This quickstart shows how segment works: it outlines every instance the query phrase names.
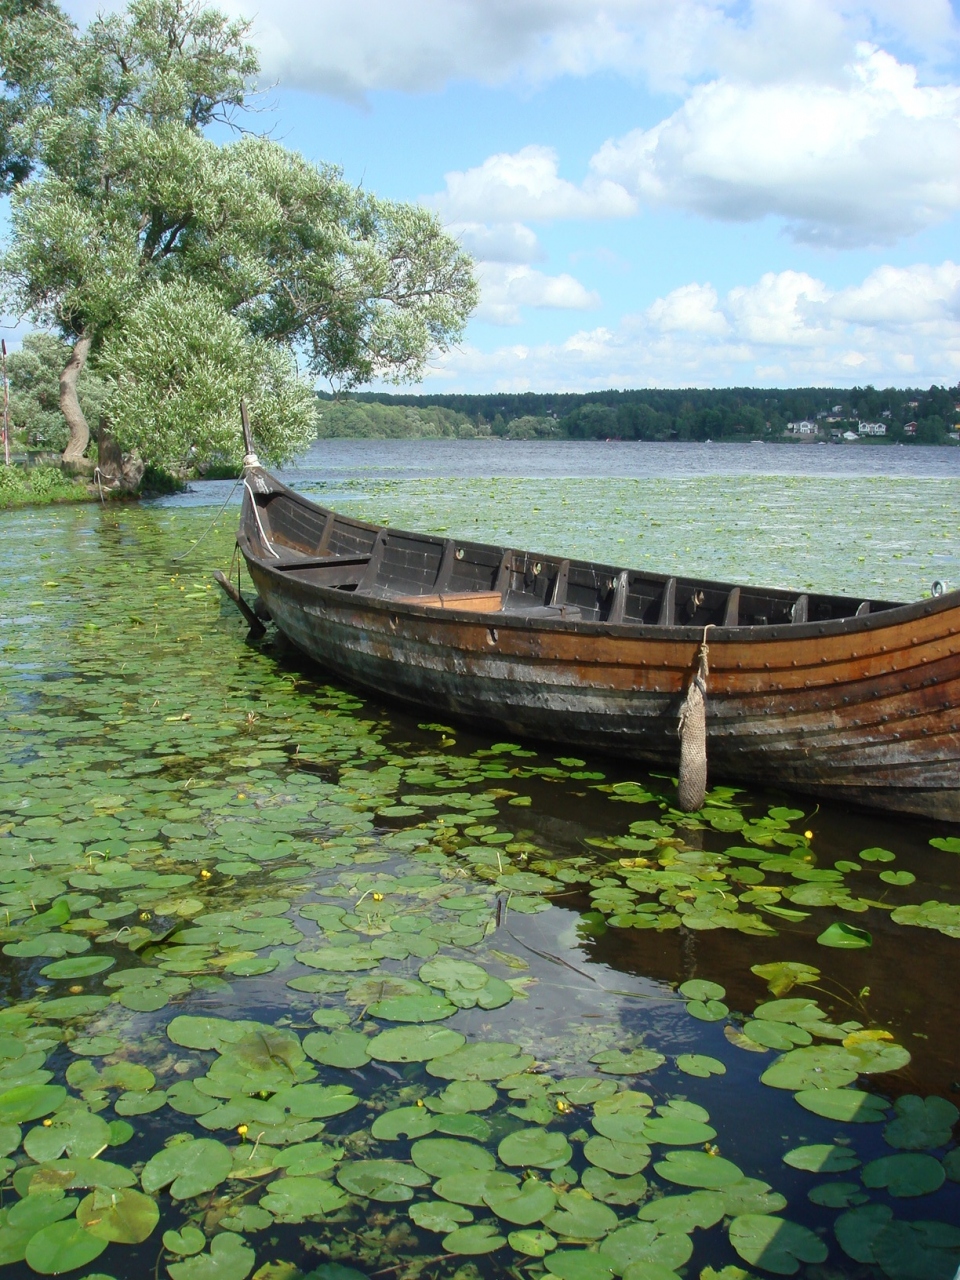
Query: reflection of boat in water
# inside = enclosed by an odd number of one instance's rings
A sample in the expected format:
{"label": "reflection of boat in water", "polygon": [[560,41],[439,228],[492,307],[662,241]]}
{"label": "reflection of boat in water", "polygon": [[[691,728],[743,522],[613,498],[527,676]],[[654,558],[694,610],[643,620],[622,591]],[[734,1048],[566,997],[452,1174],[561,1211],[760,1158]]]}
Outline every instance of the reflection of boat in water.
{"label": "reflection of boat in water", "polygon": [[710,641],[705,744],[713,776],[791,788],[824,797],[960,821],[960,591],[910,604],[771,590],[662,575],[372,525],[320,507],[278,482],[248,456],[238,542],[260,597],[279,629],[314,660],[361,685],[419,708],[522,735],[676,768],[679,753],[678,712],[697,668],[701,642]]}

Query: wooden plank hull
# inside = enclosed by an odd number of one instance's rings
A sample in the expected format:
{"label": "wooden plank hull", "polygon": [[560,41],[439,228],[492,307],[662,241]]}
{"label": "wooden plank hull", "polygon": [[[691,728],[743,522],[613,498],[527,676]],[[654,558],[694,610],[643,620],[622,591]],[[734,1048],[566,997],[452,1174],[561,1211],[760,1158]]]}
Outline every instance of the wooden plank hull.
{"label": "wooden plank hull", "polygon": [[[415,706],[433,718],[455,717],[504,732],[675,768],[679,757],[678,714],[705,635],[702,627],[645,625],[491,612],[416,604],[408,592],[382,596],[310,579],[332,573],[329,567],[292,573],[271,561],[262,543],[263,515],[253,527],[249,496],[239,541],[257,590],[278,628],[311,658],[361,686]],[[854,803],[960,822],[960,592],[859,617],[789,626],[712,626],[707,632],[710,669],[707,696],[707,751],[711,777],[776,786]]]}

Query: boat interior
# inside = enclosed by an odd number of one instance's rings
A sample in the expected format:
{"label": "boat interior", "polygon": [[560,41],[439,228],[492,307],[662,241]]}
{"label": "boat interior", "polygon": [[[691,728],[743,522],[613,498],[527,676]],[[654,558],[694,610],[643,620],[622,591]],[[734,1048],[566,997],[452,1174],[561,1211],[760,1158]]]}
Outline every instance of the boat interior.
{"label": "boat interior", "polygon": [[280,487],[264,493],[248,489],[247,501],[254,503],[246,528],[251,550],[262,564],[304,583],[434,609],[445,609],[522,617],[628,625],[748,627],[806,623],[853,618],[897,607],[896,603],[831,595],[799,593],[675,577],[393,529],[365,523],[318,506]]}

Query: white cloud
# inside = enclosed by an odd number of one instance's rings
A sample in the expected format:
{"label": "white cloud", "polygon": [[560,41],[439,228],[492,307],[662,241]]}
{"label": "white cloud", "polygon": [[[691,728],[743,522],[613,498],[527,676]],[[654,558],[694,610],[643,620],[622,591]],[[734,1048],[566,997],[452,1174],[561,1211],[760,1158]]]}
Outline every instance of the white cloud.
{"label": "white cloud", "polygon": [[[654,87],[678,89],[710,76],[729,74],[767,79],[826,72],[843,64],[855,40],[895,41],[936,63],[957,49],[958,22],[949,0],[437,0],[275,0],[258,8],[248,0],[223,0],[220,6],[235,15],[252,18],[267,80],[356,100],[375,90],[430,91],[457,80],[499,83],[513,77],[537,84],[564,75],[584,76],[599,70],[646,77]],[[67,11],[78,21],[87,22],[99,10],[124,8],[126,0],[66,0]]]}
{"label": "white cloud", "polygon": [[618,183],[648,204],[683,207],[711,217],[749,221],[772,213],[786,219],[795,238],[841,244],[887,241],[935,223],[960,210],[960,87],[919,86],[915,69],[874,48],[861,45],[839,84],[798,81],[764,84],[718,80],[697,88],[678,111],[649,130],[640,129],[603,145],[590,163],[594,179]]}
{"label": "white cloud", "polygon": [[529,145],[514,153],[500,153],[490,156],[480,165],[465,171],[447,172],[445,192],[424,199],[449,220],[499,222],[527,219],[627,217],[636,211],[637,201],[617,182],[592,175],[580,186],[559,176],[557,152],[550,147]]}
{"label": "white cloud", "polygon": [[446,229],[459,240],[466,251],[479,261],[510,263],[530,263],[543,260],[545,255],[534,231],[520,222],[496,223],[490,226],[480,222],[462,222],[448,224]]}
{"label": "white cloud", "polygon": [[948,260],[938,266],[918,265],[907,269],[888,266],[877,268],[860,286],[852,286],[839,292],[829,303],[830,314],[835,318],[857,324],[893,329],[917,324],[936,323],[951,317],[960,323],[960,266]]}
{"label": "white cloud", "polygon": [[497,390],[581,390],[606,387],[762,385],[955,384],[960,380],[960,264],[948,261],[936,266],[921,264],[908,268],[879,267],[858,284],[834,291],[812,277],[795,272],[769,273],[751,285],[738,287],[721,299],[710,285],[691,284],[673,291],[640,314],[624,318],[619,327],[577,331],[562,343],[514,344],[485,353],[470,345],[443,358],[428,385],[435,389]]}
{"label": "white cloud", "polygon": [[572,310],[586,310],[599,306],[600,298],[569,274],[548,275],[529,266],[490,262],[480,264],[478,273],[482,289],[482,299],[476,314],[479,319],[500,325],[518,325],[522,318],[521,308]]}
{"label": "white cloud", "polygon": [[829,292],[824,284],[805,273],[787,270],[779,273],[767,272],[754,286],[733,288],[727,296],[727,311],[737,332],[748,341],[765,345],[786,346],[809,346],[823,340],[824,334],[820,314]]}
{"label": "white cloud", "polygon": [[720,336],[729,332],[729,323],[726,318],[717,308],[718,296],[712,285],[702,285],[693,283],[679,287],[663,298],[657,299],[648,309],[646,314],[651,325],[662,332],[683,332]]}
{"label": "white cloud", "polygon": [[[736,0],[403,0],[273,0],[256,15],[255,25],[267,75],[285,83],[354,99],[381,89],[413,92],[438,89],[457,79],[495,84],[513,77],[536,83],[567,75],[581,76],[604,70],[646,77],[656,87],[677,88],[715,74],[777,76],[842,65],[854,40],[890,38],[936,60],[955,44],[958,24],[948,0],[751,0]],[[226,9],[250,15],[248,0],[226,0]],[[91,11],[96,0],[73,0],[73,11]]]}

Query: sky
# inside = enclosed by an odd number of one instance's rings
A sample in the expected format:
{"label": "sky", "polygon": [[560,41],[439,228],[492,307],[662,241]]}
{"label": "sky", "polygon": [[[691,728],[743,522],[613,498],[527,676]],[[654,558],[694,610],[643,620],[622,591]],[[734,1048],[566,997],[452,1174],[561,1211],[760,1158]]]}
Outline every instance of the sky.
{"label": "sky", "polygon": [[[587,390],[613,387],[930,385],[960,383],[960,0],[542,0],[268,0],[221,0],[221,8],[250,19],[264,70],[254,126],[382,196],[432,207],[476,260],[483,298],[460,345],[431,362],[424,391]],[[65,6],[77,22],[87,21],[99,5],[73,0]]]}

